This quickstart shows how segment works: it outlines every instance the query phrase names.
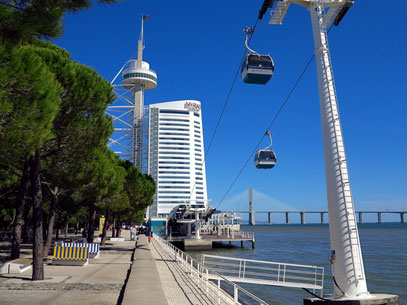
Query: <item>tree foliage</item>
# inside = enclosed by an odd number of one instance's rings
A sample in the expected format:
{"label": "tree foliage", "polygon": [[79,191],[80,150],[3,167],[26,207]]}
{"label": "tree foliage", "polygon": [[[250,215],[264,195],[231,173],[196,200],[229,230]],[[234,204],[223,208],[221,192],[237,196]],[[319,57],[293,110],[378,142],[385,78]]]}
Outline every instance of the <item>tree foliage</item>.
{"label": "tree foliage", "polygon": [[98,2],[103,4],[107,4],[117,2],[117,0],[101,0],[97,1],[83,0],[0,0],[0,38],[3,43],[10,43],[14,44],[25,43],[31,43],[37,39],[44,39],[55,38],[61,35],[63,31],[63,14],[67,12],[76,12],[82,9],[89,8],[93,2]]}
{"label": "tree foliage", "polygon": [[[155,191],[155,183],[151,177],[143,174],[128,161],[121,161],[106,146],[113,129],[111,118],[105,116],[106,106],[115,99],[110,83],[97,74],[93,69],[71,60],[70,55],[67,51],[37,38],[52,38],[62,34],[62,14],[90,7],[93,2],[112,3],[118,0],[0,0],[0,191],[0,225],[10,221],[14,226],[12,257],[18,257],[23,224],[26,229],[31,223],[33,230],[33,280],[43,279],[43,255],[47,255],[51,244],[54,222],[58,228],[74,224],[77,230],[81,225],[88,229],[89,243],[93,238],[96,214],[105,214],[118,224],[122,221],[140,221],[143,217],[145,208],[152,203],[152,197]],[[43,252],[43,234],[47,237]]]}
{"label": "tree foliage", "polygon": [[7,184],[12,181],[19,173],[25,160],[38,148],[42,147],[51,136],[51,127],[58,112],[61,101],[62,88],[47,65],[34,51],[35,47],[31,45],[8,49],[0,45],[0,69],[3,79],[0,85],[0,143],[0,166],[2,182]]}

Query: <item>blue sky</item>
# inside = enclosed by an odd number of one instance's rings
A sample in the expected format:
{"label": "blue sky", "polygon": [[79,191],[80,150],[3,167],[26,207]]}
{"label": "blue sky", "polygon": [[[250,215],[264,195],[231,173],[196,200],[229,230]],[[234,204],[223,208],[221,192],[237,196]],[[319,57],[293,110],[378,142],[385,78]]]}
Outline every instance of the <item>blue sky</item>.
{"label": "blue sky", "polygon": [[[128,0],[114,5],[99,6],[65,17],[65,34],[55,43],[71,52],[73,59],[92,67],[101,75],[110,81],[129,58],[136,54],[142,13],[152,15],[145,23],[146,48],[143,57],[158,74],[158,88],[145,94],[145,104],[182,99],[194,99],[202,101],[204,135],[206,146],[210,139],[244,51],[244,26],[253,26],[263,0],[209,1],[142,1]],[[356,210],[388,209],[393,210],[407,209],[407,165],[406,161],[407,141],[407,99],[406,95],[407,45],[407,27],[404,21],[407,2],[400,1],[390,10],[383,7],[383,0],[356,1],[338,28],[333,27],[329,37],[351,183]],[[261,53],[270,53],[275,63],[275,74],[266,86],[245,84],[238,78],[206,162],[208,194],[216,207],[251,153],[314,51],[310,17],[306,9],[292,4],[282,26],[268,25],[269,11],[259,22],[250,47]],[[256,170],[251,160],[228,196],[227,206],[241,205],[250,186],[260,193],[278,202],[300,210],[327,209],[321,127],[315,62],[313,62],[273,127],[273,145],[278,157],[278,165],[270,171]],[[278,208],[271,199],[268,210]]]}

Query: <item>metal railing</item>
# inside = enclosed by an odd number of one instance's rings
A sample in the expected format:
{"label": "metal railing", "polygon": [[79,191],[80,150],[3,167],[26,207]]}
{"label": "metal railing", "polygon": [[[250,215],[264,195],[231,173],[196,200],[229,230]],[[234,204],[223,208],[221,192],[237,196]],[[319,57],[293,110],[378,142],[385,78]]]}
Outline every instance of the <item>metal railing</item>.
{"label": "metal railing", "polygon": [[[237,238],[254,239],[254,234],[255,233],[251,232],[236,230],[231,230],[223,229],[221,233],[224,233],[221,235],[227,235],[228,237]],[[205,229],[201,229],[200,232],[203,235],[218,235],[218,233],[217,231],[212,229],[213,228],[203,228]]]}
{"label": "metal railing", "polygon": [[[211,272],[215,271],[231,281],[236,282],[258,284],[297,288],[305,288],[313,290],[320,290],[321,297],[323,294],[324,272],[324,268],[315,266],[292,264],[264,261],[209,255],[202,254],[201,264],[209,267]],[[212,273],[208,276],[212,279]]]}
{"label": "metal railing", "polygon": [[239,235],[244,238],[254,238],[254,233],[250,232],[242,231],[240,231],[236,234]]}
{"label": "metal railing", "polygon": [[216,304],[257,304],[268,305],[267,303],[229,280],[215,271],[200,263],[173,245],[155,234],[153,238],[154,238],[161,247],[177,264],[184,273],[188,275],[191,279],[206,295],[209,298]]}

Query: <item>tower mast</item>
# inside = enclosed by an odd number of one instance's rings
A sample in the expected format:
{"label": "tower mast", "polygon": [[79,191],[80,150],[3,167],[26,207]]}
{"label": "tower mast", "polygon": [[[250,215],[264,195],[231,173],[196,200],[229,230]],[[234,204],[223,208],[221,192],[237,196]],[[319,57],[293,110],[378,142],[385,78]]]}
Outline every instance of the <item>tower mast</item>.
{"label": "tower mast", "polygon": [[[144,114],[144,86],[142,82],[138,82],[140,83],[136,83],[132,89],[134,97],[134,123],[133,140],[133,144],[132,161],[135,166],[142,168],[142,157],[141,153],[143,144],[142,141],[142,121]],[[137,70],[141,70],[143,65],[143,51],[144,47],[143,42],[143,33],[144,15],[142,15],[141,26],[141,30],[138,42],[137,63]]]}
{"label": "tower mast", "polygon": [[144,18],[142,15],[141,26],[141,30],[138,42],[138,49],[137,58],[138,68],[140,68],[141,70],[142,64],[143,51],[144,47],[143,42],[144,39],[143,34],[143,30]]}

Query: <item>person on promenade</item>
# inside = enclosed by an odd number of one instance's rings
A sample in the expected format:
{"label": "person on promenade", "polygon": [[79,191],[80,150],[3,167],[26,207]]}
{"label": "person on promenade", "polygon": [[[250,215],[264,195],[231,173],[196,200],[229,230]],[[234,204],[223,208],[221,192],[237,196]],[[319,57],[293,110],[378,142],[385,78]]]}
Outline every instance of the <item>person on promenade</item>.
{"label": "person on promenade", "polygon": [[148,241],[150,244],[151,241],[151,237],[149,235],[148,237]]}
{"label": "person on promenade", "polygon": [[131,226],[130,229],[130,239],[133,240],[134,240],[135,234],[135,230],[133,226]]}
{"label": "person on promenade", "polygon": [[87,243],[87,233],[85,229],[85,227],[82,232],[82,243]]}

